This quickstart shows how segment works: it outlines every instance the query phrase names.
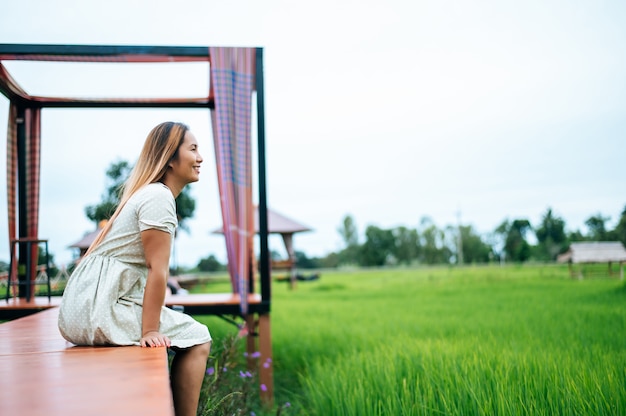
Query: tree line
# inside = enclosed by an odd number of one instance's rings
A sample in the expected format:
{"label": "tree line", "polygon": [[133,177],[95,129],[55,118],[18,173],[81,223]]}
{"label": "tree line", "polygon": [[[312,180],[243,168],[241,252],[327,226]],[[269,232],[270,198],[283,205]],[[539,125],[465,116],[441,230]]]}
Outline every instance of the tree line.
{"label": "tree line", "polygon": [[349,265],[365,267],[393,265],[479,264],[493,262],[522,262],[531,261],[546,262],[555,261],[558,255],[564,253],[572,242],[593,241],[619,241],[626,245],[626,206],[615,228],[607,229],[607,222],[611,219],[600,214],[591,216],[585,222],[588,231],[584,233],[579,230],[568,231],[565,220],[554,213],[549,207],[535,226],[526,218],[506,219],[490,233],[480,234],[470,225],[448,225],[442,228],[438,227],[430,217],[423,217],[416,228],[402,226],[391,228],[381,228],[371,224],[366,227],[363,241],[360,240],[356,223],[353,215],[346,215],[337,230],[343,241],[344,247],[323,257],[309,258],[302,252],[296,252],[298,267],[307,268],[335,267]]}

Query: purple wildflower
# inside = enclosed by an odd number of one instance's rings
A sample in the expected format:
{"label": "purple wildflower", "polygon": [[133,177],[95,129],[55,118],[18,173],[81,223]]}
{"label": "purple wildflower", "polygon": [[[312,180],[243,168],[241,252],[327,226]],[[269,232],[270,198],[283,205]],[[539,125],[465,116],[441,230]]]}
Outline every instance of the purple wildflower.
{"label": "purple wildflower", "polygon": [[255,351],[257,352],[252,353],[251,357],[254,358],[258,358],[262,355],[261,354],[259,351]]}
{"label": "purple wildflower", "polygon": [[264,392],[268,391],[267,390],[267,386],[265,384],[261,384],[260,387],[260,389]]}
{"label": "purple wildflower", "polygon": [[211,375],[213,375],[215,371],[214,367],[210,367],[206,370],[206,374],[210,376]]}

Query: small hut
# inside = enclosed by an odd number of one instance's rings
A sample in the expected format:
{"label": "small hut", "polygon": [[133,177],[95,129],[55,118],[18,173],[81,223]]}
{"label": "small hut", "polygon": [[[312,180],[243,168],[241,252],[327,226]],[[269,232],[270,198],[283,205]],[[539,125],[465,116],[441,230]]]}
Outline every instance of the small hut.
{"label": "small hut", "polygon": [[[608,263],[608,272],[609,276],[613,275],[612,267],[613,263],[619,263],[619,273],[620,279],[624,278],[623,266],[626,261],[626,250],[621,242],[580,242],[576,243],[572,243],[568,251],[558,256],[557,261],[563,263],[567,262],[569,265],[570,273],[573,277],[576,276],[581,279],[583,278],[583,266],[588,265],[604,263]],[[579,265],[578,269],[574,270],[574,264]]]}
{"label": "small hut", "polygon": [[[295,252],[293,242],[293,235],[296,233],[311,231],[311,228],[269,208],[267,210],[268,234],[280,234],[282,238],[288,257],[286,260],[275,261],[274,259],[271,263],[272,270],[287,270],[289,273],[289,280],[292,288],[295,287],[297,276],[297,268]],[[259,234],[259,228],[258,207],[255,207],[254,218],[255,233]],[[223,234],[223,229],[219,228],[212,232],[216,234]]]}
{"label": "small hut", "polygon": [[97,237],[106,223],[107,223],[107,220],[103,220],[98,224],[98,228],[91,232],[86,233],[81,239],[71,244],[68,248],[78,248],[79,252],[78,260],[83,257],[93,242]]}

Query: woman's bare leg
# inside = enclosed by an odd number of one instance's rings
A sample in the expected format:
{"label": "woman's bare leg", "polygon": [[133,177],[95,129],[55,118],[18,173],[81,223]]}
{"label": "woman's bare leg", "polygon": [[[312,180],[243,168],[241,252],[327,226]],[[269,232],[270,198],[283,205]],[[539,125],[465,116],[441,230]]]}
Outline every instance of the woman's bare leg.
{"label": "woman's bare leg", "polygon": [[200,393],[210,350],[211,342],[190,347],[189,349],[177,350],[171,365],[171,382],[175,412],[176,416],[195,416],[197,412]]}

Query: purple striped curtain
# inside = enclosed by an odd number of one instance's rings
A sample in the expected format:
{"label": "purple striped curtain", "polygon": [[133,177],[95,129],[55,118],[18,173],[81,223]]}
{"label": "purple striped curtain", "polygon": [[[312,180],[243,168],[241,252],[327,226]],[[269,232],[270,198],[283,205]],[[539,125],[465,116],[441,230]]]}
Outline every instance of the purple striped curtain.
{"label": "purple striped curtain", "polygon": [[221,206],[229,269],[233,292],[240,295],[240,305],[242,314],[246,314],[248,309],[248,280],[253,272],[254,254],[253,244],[254,234],[254,212],[252,198],[251,119],[252,92],[254,88],[255,52],[254,48],[210,48],[211,87],[215,105],[211,115]]}
{"label": "purple striped curtain", "polygon": [[[17,162],[18,134],[17,136],[18,124],[24,123],[26,138],[26,186],[27,192],[26,199],[27,235],[19,237],[38,238],[40,163],[40,140],[41,120],[39,108],[26,109],[24,113],[24,119],[19,119],[17,106],[11,102],[9,113],[7,143],[7,169],[6,173],[7,183],[7,204],[9,243],[16,239],[17,205],[17,177],[18,171]],[[28,275],[31,281],[35,281],[38,252],[36,245],[31,252],[31,263],[32,267]],[[17,276],[17,263],[13,262],[12,276]],[[11,248],[11,258],[17,255]]]}

